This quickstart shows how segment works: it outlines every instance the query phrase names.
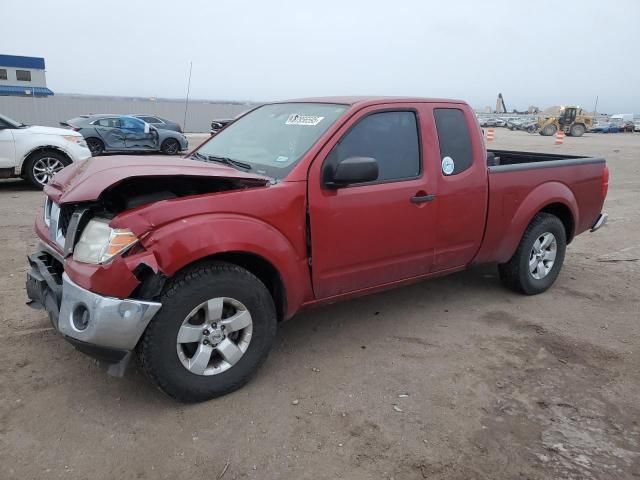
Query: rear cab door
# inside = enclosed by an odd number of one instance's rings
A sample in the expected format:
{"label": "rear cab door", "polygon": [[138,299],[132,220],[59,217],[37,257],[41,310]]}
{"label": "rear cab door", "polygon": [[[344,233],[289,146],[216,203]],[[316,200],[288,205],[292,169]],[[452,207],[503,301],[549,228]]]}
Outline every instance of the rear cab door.
{"label": "rear cab door", "polygon": [[[429,110],[424,104],[394,103],[363,108],[351,116],[337,131],[315,158],[309,170],[308,183],[312,282],[316,298],[325,298],[348,293],[427,274],[431,269],[434,251],[436,211],[431,197],[438,181],[427,167],[429,159],[423,147],[425,124],[428,120]],[[373,157],[379,162],[379,176],[377,181],[330,189],[323,184],[323,172],[346,158],[358,156]]]}
{"label": "rear cab door", "polygon": [[95,120],[92,124],[98,134],[104,143],[106,148],[112,150],[125,150],[125,137],[121,125],[120,117],[106,117]]}
{"label": "rear cab door", "polygon": [[482,133],[474,113],[468,105],[461,103],[431,103],[429,112],[430,124],[435,137],[434,154],[434,161],[437,165],[436,182],[437,198],[434,203],[435,211],[435,230],[433,272],[439,272],[464,267],[470,263],[480,248],[485,230],[488,200],[488,186],[486,154]]}

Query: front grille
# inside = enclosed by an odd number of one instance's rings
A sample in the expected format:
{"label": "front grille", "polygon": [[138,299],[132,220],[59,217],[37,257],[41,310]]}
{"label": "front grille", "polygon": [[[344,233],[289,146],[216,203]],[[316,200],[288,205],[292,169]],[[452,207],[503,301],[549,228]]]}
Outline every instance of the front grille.
{"label": "front grille", "polygon": [[[65,243],[65,236],[60,226],[61,210],[59,205],[49,200],[45,206],[45,222],[49,227],[49,239],[57,244],[64,249]],[[66,221],[65,231],[68,226],[69,220]]]}

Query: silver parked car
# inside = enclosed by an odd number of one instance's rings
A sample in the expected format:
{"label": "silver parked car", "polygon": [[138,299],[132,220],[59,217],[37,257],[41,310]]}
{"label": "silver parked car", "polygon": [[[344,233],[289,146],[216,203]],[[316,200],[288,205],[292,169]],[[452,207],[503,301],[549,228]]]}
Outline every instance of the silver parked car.
{"label": "silver parked car", "polygon": [[188,148],[187,138],[181,133],[170,130],[160,129],[143,121],[139,118],[126,115],[114,115],[103,114],[76,117],[60,124],[74,130],[83,135],[93,156],[109,152],[160,152],[171,155],[176,154]]}

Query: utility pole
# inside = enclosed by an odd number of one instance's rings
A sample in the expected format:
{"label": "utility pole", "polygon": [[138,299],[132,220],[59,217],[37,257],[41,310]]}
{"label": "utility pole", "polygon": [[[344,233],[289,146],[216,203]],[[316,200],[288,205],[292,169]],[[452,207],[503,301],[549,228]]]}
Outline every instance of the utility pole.
{"label": "utility pole", "polygon": [[192,61],[190,61],[190,65],[189,72],[187,90],[185,105],[185,110],[183,124],[183,130],[186,131],[186,123],[188,108],[190,89],[191,78],[192,72]]}

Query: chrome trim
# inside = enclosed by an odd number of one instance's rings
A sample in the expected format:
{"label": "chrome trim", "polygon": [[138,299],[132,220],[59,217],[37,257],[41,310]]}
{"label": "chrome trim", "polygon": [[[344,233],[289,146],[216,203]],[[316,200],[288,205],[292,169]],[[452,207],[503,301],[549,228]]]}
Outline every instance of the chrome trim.
{"label": "chrome trim", "polygon": [[[49,218],[49,239],[64,249],[65,243],[65,238],[59,225],[60,206],[54,202],[51,202]],[[45,218],[45,224],[46,222],[46,216]]]}
{"label": "chrome trim", "polygon": [[47,227],[50,227],[51,210],[52,204],[53,203],[49,197],[45,195],[45,201],[44,205],[43,218],[44,222]]}
{"label": "chrome trim", "polygon": [[[91,344],[119,349],[132,350],[138,342],[149,322],[161,307],[161,303],[109,297],[96,294],[77,285],[64,272],[63,281],[62,298],[58,323],[58,331],[67,336]],[[80,330],[74,325],[73,318],[74,311],[78,308],[85,308],[89,315],[88,325],[84,329]]]}
{"label": "chrome trim", "polygon": [[594,232],[598,230],[606,224],[608,220],[608,214],[606,213],[601,213],[598,217],[597,221],[596,221],[592,227],[591,226],[590,232]]}

